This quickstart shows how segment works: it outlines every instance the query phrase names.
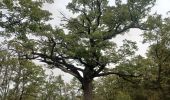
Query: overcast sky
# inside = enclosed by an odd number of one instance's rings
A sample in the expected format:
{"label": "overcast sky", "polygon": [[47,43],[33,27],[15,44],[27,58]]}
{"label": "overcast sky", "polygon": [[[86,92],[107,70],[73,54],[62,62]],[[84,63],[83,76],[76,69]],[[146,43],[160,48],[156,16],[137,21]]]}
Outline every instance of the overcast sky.
{"label": "overcast sky", "polygon": [[[72,15],[72,13],[67,10],[66,7],[66,5],[72,0],[53,0],[56,1],[52,4],[45,4],[44,8],[49,10],[49,11],[53,13],[53,16],[54,20],[50,22],[54,25],[60,25],[61,21],[60,21],[62,16],[61,15],[59,12],[61,12],[67,16],[67,17],[71,17]],[[170,0],[157,0],[156,4],[152,10],[152,13],[157,12],[159,14],[161,14],[165,16],[166,14],[166,12],[170,11],[170,5],[169,7],[170,1]],[[114,0],[110,0],[111,4]]]}
{"label": "overcast sky", "polygon": [[[72,0],[53,0],[56,2],[52,4],[46,4],[44,5],[44,9],[48,9],[53,15],[52,17],[55,19],[49,22],[53,25],[60,26],[62,16],[61,16],[60,12],[62,12],[65,16],[69,18],[69,17],[73,16],[71,12],[70,12],[66,9],[66,5]],[[114,41],[120,45],[122,44],[122,40],[127,39],[129,39],[137,42],[139,50],[137,53],[143,55],[145,54],[146,50],[148,45],[146,44],[142,44],[142,37],[141,39],[140,35],[142,32],[137,29],[134,29],[129,32],[122,36],[122,35],[117,36],[114,40]],[[170,1],[170,0],[157,0],[156,4],[153,8],[151,13],[153,13],[157,12],[158,14],[162,14],[164,17],[167,16],[169,16],[170,14],[168,15],[167,14],[168,11],[170,11],[170,5],[169,7]],[[65,80],[65,81],[69,81],[71,77],[70,76],[69,74],[65,74],[62,72],[56,69],[54,72],[55,73],[65,75],[63,76]],[[115,0],[109,0],[113,2]]]}

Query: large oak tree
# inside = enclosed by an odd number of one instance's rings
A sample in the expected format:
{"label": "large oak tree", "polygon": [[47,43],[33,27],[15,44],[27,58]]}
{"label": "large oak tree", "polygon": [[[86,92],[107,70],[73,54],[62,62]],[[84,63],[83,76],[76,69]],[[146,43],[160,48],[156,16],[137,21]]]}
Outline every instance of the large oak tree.
{"label": "large oak tree", "polygon": [[130,41],[126,40],[124,45],[119,49],[116,48],[116,44],[111,40],[117,35],[127,32],[129,29],[133,28],[146,29],[146,25],[144,21],[147,17],[147,15],[151,8],[154,4],[155,0],[127,0],[126,2],[122,2],[122,0],[115,0],[115,5],[109,5],[107,0],[72,0],[66,7],[72,12],[78,14],[78,16],[74,18],[66,18],[64,15],[62,20],[67,22],[62,26],[67,29],[68,33],[65,33],[62,29],[58,28],[53,28],[45,22],[51,19],[50,16],[51,14],[47,11],[42,9],[43,3],[39,1],[33,0],[4,0],[1,4],[1,9],[4,9],[4,13],[1,14],[3,18],[0,24],[3,29],[4,27],[3,35],[13,38],[9,42],[9,49],[15,51],[22,53],[22,57],[28,59],[37,59],[49,65],[53,68],[58,68],[65,72],[70,74],[77,78],[81,82],[84,95],[84,100],[92,100],[92,82],[95,77],[99,77],[108,75],[113,74],[119,75],[120,77],[129,76],[134,77],[138,76],[131,73],[127,73],[121,72],[113,68],[109,71],[107,66],[110,64],[119,64],[119,62],[130,55],[134,53],[134,49],[136,49],[135,43]]}

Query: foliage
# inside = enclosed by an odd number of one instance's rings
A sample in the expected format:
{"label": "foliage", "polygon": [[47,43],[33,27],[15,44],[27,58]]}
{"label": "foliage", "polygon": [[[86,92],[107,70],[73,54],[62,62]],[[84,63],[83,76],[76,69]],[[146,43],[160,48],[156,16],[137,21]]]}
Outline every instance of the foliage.
{"label": "foliage", "polygon": [[3,50],[0,53],[1,57],[0,58],[0,99],[5,100],[52,100],[68,100],[76,98],[75,87],[76,89],[75,82],[76,83],[75,79],[69,84],[64,82],[61,76],[57,76],[52,74],[51,75],[47,74],[45,74],[45,72],[42,67],[43,66],[38,66],[36,65],[32,62],[28,60],[22,59],[20,59]]}
{"label": "foliage", "polygon": [[[63,20],[67,22],[62,27],[68,29],[68,34],[62,29],[57,27],[53,28],[51,25],[47,24],[47,21],[51,20],[51,13],[42,9],[43,1],[33,0],[4,0],[1,3],[1,9],[6,10],[1,16],[3,20],[0,21],[0,26],[5,30],[1,32],[1,36],[10,38],[6,40],[7,44],[8,52],[2,52],[1,55],[6,55],[1,57],[1,68],[0,72],[2,83],[6,86],[1,86],[2,94],[1,92],[2,98],[15,98],[28,99],[30,100],[35,98],[32,93],[36,94],[38,90],[37,98],[41,98],[41,100],[68,99],[74,99],[82,93],[78,94],[75,93],[81,85],[85,100],[92,100],[92,91],[97,95],[93,98],[101,99],[116,100],[121,100],[125,98],[130,100],[142,99],[140,100],[149,99],[163,99],[168,100],[170,91],[169,71],[170,53],[169,43],[170,19],[168,18],[163,19],[160,15],[147,15],[154,4],[156,0],[128,0],[124,3],[120,0],[115,0],[115,5],[109,5],[107,0],[73,0],[66,6],[72,13],[79,14],[74,18],[66,18],[63,14]],[[112,40],[119,34],[127,33],[131,28],[138,28],[143,30],[147,30],[143,33],[144,43],[151,43],[146,58],[139,55],[134,55],[137,48],[136,43],[129,40],[123,40],[124,44],[119,47]],[[74,80],[69,84],[65,84],[60,75],[56,77],[52,75],[47,77],[41,67],[35,65],[29,60],[36,59],[47,64],[51,68],[58,68],[65,72],[74,76],[78,80]],[[94,89],[92,83],[95,77],[107,76],[107,75],[115,74],[106,78],[101,78],[95,83],[96,87]],[[108,65],[114,65],[114,67],[108,67]],[[8,87],[13,84],[14,88]],[[52,0],[45,0],[46,2],[50,2]],[[12,55],[7,53],[12,51]]]}
{"label": "foliage", "polygon": [[[96,82],[97,84],[95,91],[97,99],[98,100],[98,98],[104,98],[107,100],[111,100],[115,99],[116,100],[116,96],[117,97],[121,100],[125,95],[125,97],[130,99],[131,100],[169,100],[169,92],[170,94],[169,87],[169,62],[170,64],[169,57],[169,27],[170,23],[169,22],[169,18],[162,19],[160,15],[154,14],[156,15],[150,16],[149,25],[148,23],[149,30],[145,31],[143,35],[144,41],[144,43],[150,43],[150,45],[147,52],[147,57],[137,56],[129,60],[124,60],[117,68],[122,71],[137,74],[141,74],[141,76],[136,78],[130,77],[124,77],[110,76],[105,78],[101,78]],[[121,94],[120,99],[119,97]]]}

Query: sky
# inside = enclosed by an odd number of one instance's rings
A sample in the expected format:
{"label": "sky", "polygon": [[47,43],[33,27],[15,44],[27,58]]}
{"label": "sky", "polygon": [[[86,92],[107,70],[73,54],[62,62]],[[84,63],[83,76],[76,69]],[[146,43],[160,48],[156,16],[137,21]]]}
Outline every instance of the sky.
{"label": "sky", "polygon": [[[53,20],[48,23],[52,23],[51,24],[56,26],[60,26],[60,24],[64,22],[61,21],[62,15],[59,13],[61,12],[68,18],[74,16],[70,11],[66,9],[66,5],[72,0],[53,0],[56,1],[52,4],[46,4],[44,5],[44,9],[46,9],[50,11],[53,15],[52,17],[54,18]],[[136,41],[139,49],[137,52],[137,54],[140,54],[144,56],[148,46],[148,44],[142,44],[142,37],[140,36],[142,33],[143,32],[137,29],[132,29],[134,30],[131,30],[127,33],[123,35],[119,35],[115,38],[112,40],[114,41],[119,45],[121,45],[123,40],[126,39],[134,41]],[[155,6],[153,7],[151,12],[152,14],[156,12],[163,15],[163,17],[166,17],[170,15],[170,12],[167,16],[167,12],[170,11],[170,5],[169,7],[170,1],[170,0],[157,0]],[[59,74],[63,75],[64,80],[67,82],[73,77],[68,74],[65,74],[65,73],[57,69],[53,69],[54,73],[55,74]],[[114,1],[115,0],[109,0],[111,1],[110,3]],[[47,71],[48,72],[50,72],[49,68]]]}
{"label": "sky", "polygon": [[[44,5],[44,9],[48,9],[51,13],[52,12],[54,20],[50,22],[51,24],[59,26],[61,22],[62,21],[60,21],[62,17],[60,13],[61,12],[65,15],[67,16],[65,17],[71,17],[73,14],[66,9],[66,5],[70,2],[72,1],[70,0],[54,0],[54,3],[52,4],[46,4]],[[157,12],[159,14],[163,14],[161,15],[167,16],[166,14],[169,10],[170,12],[170,5],[169,7],[170,1],[170,0],[157,0],[156,3],[157,4],[153,7],[152,12],[152,13]],[[108,0],[112,3],[114,0]]]}

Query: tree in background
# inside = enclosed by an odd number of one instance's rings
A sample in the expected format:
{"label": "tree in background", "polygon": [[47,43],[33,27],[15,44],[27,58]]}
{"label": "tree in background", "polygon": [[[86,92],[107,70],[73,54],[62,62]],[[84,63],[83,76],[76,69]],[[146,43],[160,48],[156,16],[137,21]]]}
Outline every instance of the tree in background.
{"label": "tree in background", "polygon": [[150,17],[151,21],[147,23],[150,23],[149,31],[148,31],[143,34],[144,40],[144,42],[150,43],[150,45],[149,50],[147,54],[149,60],[150,59],[153,63],[153,65],[152,70],[153,68],[152,74],[154,75],[153,84],[152,84],[157,91],[159,91],[160,97],[165,100],[166,100],[170,99],[169,92],[170,94],[169,88],[170,90],[169,79],[169,75],[170,69],[169,71],[170,65],[169,67],[170,61],[170,41],[170,33],[169,35],[170,29],[169,30],[170,24],[170,18],[164,18],[164,19],[159,15],[156,14]]}
{"label": "tree in background", "polygon": [[74,89],[80,89],[78,86],[77,80],[74,79],[70,82],[72,83],[64,83],[64,81],[61,76],[62,75],[57,76],[52,74],[45,74],[45,72],[42,67],[43,66],[38,66],[31,62],[31,61],[24,59],[19,59],[15,56],[11,55],[9,52],[2,50],[0,53],[0,99],[3,100],[57,100],[76,100],[76,96],[78,95],[77,91]]}
{"label": "tree in background", "polygon": [[23,58],[28,59],[38,59],[42,62],[44,62],[54,68],[58,68],[65,72],[70,74],[77,78],[81,83],[84,95],[84,100],[92,100],[92,83],[94,78],[97,77],[106,76],[111,74],[115,74],[121,77],[129,76],[137,78],[138,74],[134,74],[127,72],[120,71],[115,68],[109,69],[107,66],[110,64],[114,64],[116,65],[133,54],[136,48],[135,43],[127,40],[124,41],[124,45],[119,49],[117,49],[116,44],[110,40],[117,35],[127,32],[130,28],[136,28],[145,29],[145,23],[143,20],[147,15],[151,8],[154,4],[155,0],[127,0],[126,4],[119,0],[115,0],[115,5],[112,6],[108,4],[109,0],[72,0],[67,6],[68,9],[74,13],[79,15],[75,18],[69,18],[69,19],[64,16],[64,20],[68,22],[62,26],[68,30],[67,34],[61,29],[57,28],[53,28],[45,23],[52,18],[49,18],[51,14],[47,11],[42,9],[42,2],[37,1],[33,0],[4,0],[1,4],[1,9],[6,9],[6,13],[1,16],[5,19],[0,22],[1,27],[5,29],[2,35],[8,36],[12,38],[9,43],[8,47],[10,50],[20,52]]}
{"label": "tree in background", "polygon": [[148,66],[150,63],[149,61],[140,56],[137,56],[132,59],[127,61],[122,62],[118,67],[117,66],[118,70],[120,70],[125,72],[138,73],[143,74],[139,77],[131,77],[127,76],[125,77],[121,77],[113,75],[102,78],[99,78],[96,83],[96,87],[95,91],[96,95],[95,99],[98,100],[98,98],[104,98],[100,100],[103,100],[105,97],[105,100],[126,100],[124,99],[131,100],[147,100],[148,98],[147,99],[148,94],[151,95],[149,90],[145,89],[144,85],[146,85],[143,83],[150,83],[150,81],[145,79],[151,76],[147,73],[150,73],[151,70],[149,70]]}
{"label": "tree in background", "polygon": [[36,66],[36,65],[29,61],[24,59],[20,60],[6,51],[3,50],[0,52],[1,56],[0,65],[1,63],[0,70],[0,78],[1,76],[0,85],[0,99],[5,100],[31,100],[38,97],[39,91],[40,93],[40,89],[39,85],[41,85],[44,79],[44,71],[40,66]]}

